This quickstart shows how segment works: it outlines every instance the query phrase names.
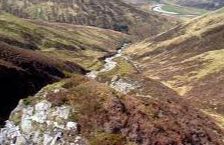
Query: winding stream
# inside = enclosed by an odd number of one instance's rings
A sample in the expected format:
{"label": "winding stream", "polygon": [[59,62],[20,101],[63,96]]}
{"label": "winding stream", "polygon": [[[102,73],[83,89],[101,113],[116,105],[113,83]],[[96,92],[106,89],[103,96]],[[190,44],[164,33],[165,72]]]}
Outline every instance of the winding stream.
{"label": "winding stream", "polygon": [[155,5],[152,9],[152,11],[160,13],[166,15],[180,16],[189,17],[194,17],[198,15],[192,15],[194,14],[190,15],[192,14],[181,14],[176,12],[168,11],[164,10],[163,7],[164,6],[166,5],[164,4],[159,4]]}
{"label": "winding stream", "polygon": [[[112,56],[107,58],[103,61],[106,63],[104,64],[102,69],[98,70],[99,71],[94,70],[86,74],[87,77],[92,79],[96,79],[100,73],[111,71],[113,69],[117,66],[118,66],[118,64],[114,59],[121,57],[128,61],[130,60],[125,56],[123,56],[123,50],[127,48],[128,46],[128,44],[126,42],[117,52],[116,54]],[[138,82],[134,82],[120,77],[116,75],[110,80],[109,85],[110,87],[121,93],[126,94],[132,90],[137,89],[135,88],[139,87]]]}
{"label": "winding stream", "polygon": [[168,11],[162,9],[162,7],[165,5],[161,4],[159,4],[152,8],[153,11],[165,14],[174,15],[178,15],[179,13]]}
{"label": "winding stream", "polygon": [[110,57],[109,57],[104,60],[105,64],[104,64],[102,69],[98,70],[99,71],[94,70],[86,74],[87,77],[93,79],[97,78],[98,74],[100,73],[107,72],[113,69],[117,66],[117,62],[115,61],[114,60],[114,59],[122,56],[122,53],[125,48],[127,48],[128,44],[126,43],[124,44],[123,44],[121,48],[118,50],[116,54]]}

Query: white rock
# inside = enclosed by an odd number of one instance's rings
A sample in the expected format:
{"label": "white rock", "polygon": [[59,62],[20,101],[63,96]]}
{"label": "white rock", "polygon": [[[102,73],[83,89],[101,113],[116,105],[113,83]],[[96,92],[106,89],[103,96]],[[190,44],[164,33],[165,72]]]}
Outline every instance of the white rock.
{"label": "white rock", "polygon": [[48,112],[51,106],[51,103],[45,100],[35,105],[35,113],[32,117],[32,120],[38,122],[38,123],[42,123],[46,122],[48,115],[49,112]]}
{"label": "white rock", "polygon": [[64,125],[59,125],[58,122],[53,122],[54,126],[55,127],[60,129],[64,129],[65,128]]}
{"label": "white rock", "polygon": [[9,144],[13,144],[13,142],[17,137],[21,136],[21,134],[18,126],[14,125],[14,123],[10,121],[6,121],[6,124],[4,129],[3,127],[0,131],[0,144],[2,145]]}
{"label": "white rock", "polygon": [[56,107],[56,111],[53,112],[52,115],[53,116],[59,117],[64,119],[68,119],[70,113],[71,107],[67,106],[63,106],[59,107]]}
{"label": "white rock", "polygon": [[66,129],[69,130],[77,130],[77,125],[79,125],[75,122],[67,122]]}
{"label": "white rock", "polygon": [[44,134],[44,136],[43,145],[48,145],[52,142],[53,138],[53,137],[48,134]]}
{"label": "white rock", "polygon": [[99,72],[95,71],[92,71],[86,74],[86,75],[88,78],[95,79],[97,76]]}
{"label": "white rock", "polygon": [[25,132],[25,133],[29,133],[33,128],[32,127],[32,122],[31,117],[33,114],[33,107],[27,107],[29,108],[24,108],[22,112],[24,112],[22,114],[21,125],[20,123],[21,129],[21,130]]}
{"label": "white rock", "polygon": [[62,133],[60,132],[58,132],[53,139],[50,145],[56,145],[57,141],[58,138],[62,138]]}
{"label": "white rock", "polygon": [[54,93],[56,93],[60,92],[60,89],[56,89],[55,88]]}
{"label": "white rock", "polygon": [[40,131],[39,130],[35,131],[35,132],[33,136],[33,139],[32,139],[34,143],[40,143]]}
{"label": "white rock", "polygon": [[135,82],[130,83],[123,81],[125,80],[120,79],[117,81],[115,81],[111,83],[110,87],[114,88],[116,91],[121,92],[125,94],[131,91],[132,90],[136,89],[136,88],[139,86],[135,84]]}
{"label": "white rock", "polygon": [[51,107],[51,103],[45,100],[35,105],[35,111],[46,111]]}
{"label": "white rock", "polygon": [[[70,144],[71,142],[65,138],[64,139],[63,133],[66,133],[67,130],[73,130],[77,129],[77,123],[69,121],[70,113],[74,111],[71,106],[67,105],[59,106],[52,106],[52,104],[43,98],[44,91],[42,89],[38,94],[33,97],[38,97],[39,101],[35,106],[25,105],[20,101],[21,103],[16,107],[9,118],[13,118],[21,116],[21,120],[20,123],[17,127],[13,121],[7,121],[5,127],[0,130],[0,145],[39,145],[59,145]],[[81,142],[81,137],[77,137],[77,134],[71,134],[71,137],[74,138],[73,144],[78,145],[83,145],[86,143]],[[55,89],[51,91],[53,91],[58,88],[53,88]],[[74,142],[76,140],[77,142]]]}
{"label": "white rock", "polygon": [[19,145],[23,145],[27,144],[27,143],[26,139],[22,136],[18,136],[16,140],[16,143],[14,144]]}

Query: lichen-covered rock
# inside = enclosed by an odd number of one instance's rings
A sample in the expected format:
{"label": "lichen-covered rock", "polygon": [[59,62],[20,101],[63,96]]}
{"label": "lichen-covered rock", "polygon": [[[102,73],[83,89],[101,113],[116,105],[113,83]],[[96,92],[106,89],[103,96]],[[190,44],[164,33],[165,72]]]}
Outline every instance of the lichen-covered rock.
{"label": "lichen-covered rock", "polygon": [[137,82],[129,81],[122,79],[117,79],[119,80],[115,80],[111,82],[110,87],[114,89],[119,92],[121,92],[125,94],[126,94],[131,91],[138,88],[139,87],[139,83]]}
{"label": "lichen-covered rock", "polygon": [[[40,91],[37,95],[32,98],[21,100],[17,107],[11,114],[10,119],[6,123],[5,127],[1,129],[0,136],[0,144],[3,145],[11,144],[20,145],[30,145],[34,144],[41,145],[70,145],[68,144],[75,145],[86,145],[85,141],[79,134],[78,127],[78,123],[70,120],[71,113],[74,113],[75,109],[74,111],[69,105],[65,104],[58,106],[54,105],[53,103],[48,101],[46,97],[48,93],[57,93],[64,90],[60,88],[60,84],[51,85],[46,87]],[[72,140],[69,138],[73,138]]]}

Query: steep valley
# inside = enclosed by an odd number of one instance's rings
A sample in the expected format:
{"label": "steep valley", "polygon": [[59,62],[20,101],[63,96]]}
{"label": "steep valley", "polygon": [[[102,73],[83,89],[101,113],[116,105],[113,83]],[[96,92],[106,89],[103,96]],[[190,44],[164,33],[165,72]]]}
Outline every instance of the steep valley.
{"label": "steep valley", "polygon": [[104,0],[43,0],[39,1],[33,0],[18,0],[14,1],[0,0],[1,7],[0,18],[0,93],[1,100],[0,105],[0,145],[138,145],[224,145],[224,100],[223,96],[224,66],[224,53],[223,49],[224,43],[224,10],[221,9],[181,23],[176,18],[161,15],[151,12],[146,12],[119,0],[108,1]]}
{"label": "steep valley", "polygon": [[[75,72],[85,74],[88,70],[100,68],[103,62],[100,60],[105,56],[115,53],[117,48],[121,46],[123,42],[130,40],[128,36],[124,34],[110,30],[106,30],[87,26],[75,26],[66,24],[62,25],[57,23],[52,23],[50,24],[46,22],[34,21],[21,19],[7,13],[2,12],[0,15],[0,33],[1,49],[0,53],[1,69],[1,83],[0,85],[2,89],[0,95],[4,101],[0,102],[2,107],[0,112],[1,124],[7,118],[9,114],[16,106],[20,99],[34,94],[44,86],[69,76]],[[110,47],[106,46],[110,45]]]}

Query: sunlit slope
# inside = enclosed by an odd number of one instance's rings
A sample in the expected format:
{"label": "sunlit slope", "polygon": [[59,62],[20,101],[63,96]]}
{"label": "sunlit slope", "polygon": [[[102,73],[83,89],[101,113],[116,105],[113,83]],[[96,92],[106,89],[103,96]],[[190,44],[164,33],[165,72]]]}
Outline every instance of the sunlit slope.
{"label": "sunlit slope", "polygon": [[224,86],[224,36],[224,16],[223,9],[217,11],[192,20],[183,25],[181,25],[152,39],[149,39],[131,46],[127,53],[133,56],[139,63],[142,67],[145,75],[151,78],[157,79],[175,90],[181,95],[195,103],[200,107],[214,110],[223,114],[224,94],[223,90]]}
{"label": "sunlit slope", "polygon": [[21,19],[6,13],[0,13],[0,40],[11,45],[26,49],[30,49],[35,50],[62,60],[67,61],[78,63],[83,66],[87,68],[96,67],[100,66],[99,59],[105,55],[115,52],[117,48],[121,46],[124,41],[128,39],[127,35],[111,30],[107,30],[94,27],[86,26],[78,26],[66,24],[54,23],[47,23],[40,21],[32,21]]}

